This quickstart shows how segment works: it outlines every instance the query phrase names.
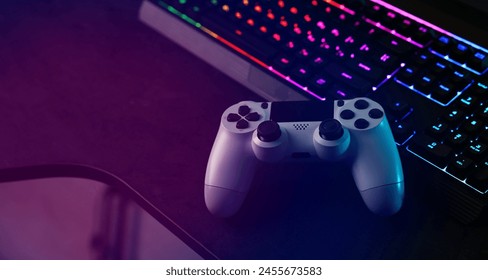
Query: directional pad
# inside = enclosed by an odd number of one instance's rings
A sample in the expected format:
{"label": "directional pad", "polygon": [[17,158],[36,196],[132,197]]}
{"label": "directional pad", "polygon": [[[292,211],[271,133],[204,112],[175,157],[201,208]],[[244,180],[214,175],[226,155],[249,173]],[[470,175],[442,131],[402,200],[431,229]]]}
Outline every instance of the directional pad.
{"label": "directional pad", "polygon": [[256,112],[252,112],[245,116],[245,119],[249,121],[258,121],[260,119],[260,115]]}
{"label": "directional pad", "polygon": [[239,107],[238,111],[239,115],[244,116],[245,116],[251,112],[251,110],[248,106],[244,105],[243,105]]}
{"label": "directional pad", "polygon": [[236,128],[240,129],[244,129],[249,127],[249,122],[245,121],[247,120],[242,119],[240,120],[236,123]]}
{"label": "directional pad", "polygon": [[226,118],[227,121],[232,123],[236,123],[236,128],[239,129],[245,129],[249,127],[250,125],[249,121],[250,122],[255,122],[260,120],[262,116],[259,113],[255,112],[250,112],[252,111],[250,107],[246,105],[242,105],[238,107],[238,112],[236,113],[229,113]]}
{"label": "directional pad", "polygon": [[232,122],[236,122],[240,120],[241,118],[241,116],[237,114],[233,113],[229,113],[231,114],[228,114],[227,119],[227,121]]}

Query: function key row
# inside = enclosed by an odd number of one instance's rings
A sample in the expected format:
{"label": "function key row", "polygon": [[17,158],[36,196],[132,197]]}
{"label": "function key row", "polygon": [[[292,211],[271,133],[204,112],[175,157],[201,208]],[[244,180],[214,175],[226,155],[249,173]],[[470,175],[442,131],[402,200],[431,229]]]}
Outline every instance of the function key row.
{"label": "function key row", "polygon": [[488,52],[482,48],[461,39],[458,39],[435,30],[412,19],[407,17],[379,4],[373,2],[367,1],[362,8],[362,12],[366,21],[382,29],[407,42],[420,48],[424,48],[429,47],[431,52],[441,57],[478,74],[484,73],[488,67]]}
{"label": "function key row", "polygon": [[488,66],[488,53],[485,51],[475,47],[471,46],[468,44],[447,36],[445,35],[440,35],[434,42],[431,46],[430,49],[433,53],[439,56],[443,57],[456,63],[459,65],[464,66],[471,71],[475,72],[476,74],[480,74],[484,72]]}
{"label": "function key row", "polygon": [[392,10],[373,2],[367,1],[363,11],[365,20],[370,23],[381,28],[386,31],[407,42],[420,48],[422,48],[429,44],[433,39],[436,32],[430,28]]}

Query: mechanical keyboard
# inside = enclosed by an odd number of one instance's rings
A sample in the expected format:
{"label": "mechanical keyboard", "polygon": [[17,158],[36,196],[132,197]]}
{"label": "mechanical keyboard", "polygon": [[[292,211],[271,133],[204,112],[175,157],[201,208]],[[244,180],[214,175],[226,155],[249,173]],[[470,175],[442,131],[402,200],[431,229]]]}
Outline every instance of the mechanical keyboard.
{"label": "mechanical keyboard", "polygon": [[[195,37],[195,44],[202,38],[213,42],[233,54],[239,59],[250,63],[260,74],[269,76],[274,81],[290,88],[300,97],[317,101],[365,96],[380,102],[385,109],[399,149],[413,156],[449,180],[448,192],[459,205],[458,217],[462,220],[473,220],[479,211],[472,209],[473,205],[483,206],[488,196],[488,54],[486,48],[383,1],[326,0],[322,1],[241,0],[237,1],[213,0],[146,0],[146,4],[165,12],[175,20],[190,26],[193,31],[203,37]],[[152,13],[141,11],[141,19],[189,49],[192,43],[179,38],[174,26],[151,23]],[[194,48],[194,53],[212,64],[212,55]],[[214,64],[225,72],[232,72],[227,68]]]}

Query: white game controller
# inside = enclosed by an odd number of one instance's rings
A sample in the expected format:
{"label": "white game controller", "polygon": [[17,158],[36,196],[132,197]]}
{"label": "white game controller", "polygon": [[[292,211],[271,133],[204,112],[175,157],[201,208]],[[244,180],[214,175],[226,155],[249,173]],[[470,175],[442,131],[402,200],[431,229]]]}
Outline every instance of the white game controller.
{"label": "white game controller", "polygon": [[250,188],[258,161],[273,162],[288,160],[298,161],[303,160],[331,161],[346,160],[351,164],[353,178],[364,202],[371,211],[382,216],[389,216],[398,212],[402,205],[404,194],[404,178],[399,154],[386,117],[382,108],[379,104],[367,98],[319,102],[313,101],[279,102],[262,102],[244,101],[230,107],[223,113],[219,129],[208,162],[205,179],[205,200],[207,207],[212,214],[222,217],[230,217],[240,209]]}

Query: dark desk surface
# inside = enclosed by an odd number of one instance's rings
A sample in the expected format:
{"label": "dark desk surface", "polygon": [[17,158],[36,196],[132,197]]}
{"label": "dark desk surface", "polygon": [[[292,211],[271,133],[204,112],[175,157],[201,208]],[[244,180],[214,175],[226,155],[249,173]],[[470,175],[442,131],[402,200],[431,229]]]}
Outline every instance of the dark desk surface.
{"label": "dark desk surface", "polygon": [[223,110],[240,100],[262,100],[255,95],[138,21],[137,14],[140,2],[131,0],[47,1],[8,0],[0,2],[0,169],[31,165],[61,163],[90,165],[107,171],[121,178],[219,257],[235,259],[465,259],[488,258],[488,227],[484,225],[462,225],[449,216],[428,178],[407,165],[405,169],[407,188],[404,207],[398,215],[387,219],[374,216],[363,205],[346,167],[326,165],[262,166],[254,183],[254,189],[242,213],[231,220],[216,219],[207,212],[203,198],[203,183],[207,161]]}

